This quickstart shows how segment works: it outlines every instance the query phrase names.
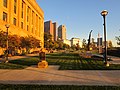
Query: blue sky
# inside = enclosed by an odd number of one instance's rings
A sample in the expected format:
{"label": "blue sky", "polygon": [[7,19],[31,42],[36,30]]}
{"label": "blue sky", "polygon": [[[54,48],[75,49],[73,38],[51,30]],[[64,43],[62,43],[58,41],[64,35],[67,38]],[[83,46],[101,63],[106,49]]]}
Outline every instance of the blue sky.
{"label": "blue sky", "polygon": [[67,39],[71,39],[73,37],[80,38],[81,40],[84,39],[88,40],[88,36],[91,29],[92,31],[93,29],[92,36],[95,40],[95,42],[99,32],[102,38],[103,36],[103,18],[100,13],[101,13],[102,10],[106,10],[109,12],[106,18],[107,36],[107,40],[112,40],[114,45],[116,46],[116,43],[115,36],[120,36],[120,0],[36,0],[41,8],[43,9],[44,13],[45,21],[51,20],[58,23],[58,26],[62,24],[66,25],[67,31]]}

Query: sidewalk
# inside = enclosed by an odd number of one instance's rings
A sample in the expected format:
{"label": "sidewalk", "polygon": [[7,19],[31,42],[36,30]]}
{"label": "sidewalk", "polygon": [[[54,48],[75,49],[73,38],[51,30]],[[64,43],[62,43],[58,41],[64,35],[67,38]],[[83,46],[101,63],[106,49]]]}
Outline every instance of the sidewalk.
{"label": "sidewalk", "polygon": [[[120,70],[102,70],[104,71],[96,70],[58,70],[59,66],[57,66],[49,65],[48,68],[42,69],[36,67],[38,66],[32,66],[22,70],[14,70],[0,69],[0,83],[3,84],[29,84],[52,85],[101,85],[120,86]],[[30,54],[32,55],[22,56],[18,56],[10,57],[9,60],[12,60],[20,58],[27,58],[31,56],[38,56],[34,54]],[[118,60],[114,56],[112,63],[116,62],[114,61],[120,61],[119,57]]]}
{"label": "sidewalk", "polygon": [[106,71],[88,70],[58,70],[59,66],[49,66],[48,68],[44,69],[37,68],[36,66],[32,66],[22,70],[0,70],[0,84],[31,84],[48,85],[103,85],[101,86],[105,85],[116,86],[120,86],[120,71],[118,70],[111,71],[111,70]]}
{"label": "sidewalk", "polygon": [[[111,59],[113,61],[107,61],[111,64],[120,64],[120,57],[111,56],[107,55],[107,57]],[[103,55],[93,54],[91,55],[101,57],[103,58]]]}

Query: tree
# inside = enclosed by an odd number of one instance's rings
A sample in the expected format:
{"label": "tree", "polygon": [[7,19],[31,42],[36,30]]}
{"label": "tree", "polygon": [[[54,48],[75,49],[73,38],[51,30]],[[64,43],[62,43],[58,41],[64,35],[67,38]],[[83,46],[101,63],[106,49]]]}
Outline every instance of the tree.
{"label": "tree", "polygon": [[109,41],[108,44],[109,48],[112,48],[113,47],[112,42],[113,41]]}
{"label": "tree", "polygon": [[58,49],[59,45],[55,40],[53,47],[53,49]]}
{"label": "tree", "polygon": [[[20,37],[16,35],[8,35],[8,41],[9,51],[15,51],[15,49],[26,48],[27,51],[32,48],[40,48],[40,40],[37,39],[32,36],[24,37]],[[6,46],[6,38],[7,40],[6,36],[6,32],[0,30],[0,47],[5,48]]]}
{"label": "tree", "polygon": [[54,41],[53,43],[50,39],[49,44],[49,48],[52,49],[53,49]]}
{"label": "tree", "polygon": [[64,44],[59,38],[58,41],[53,41],[52,39],[52,35],[48,33],[44,33],[44,47],[48,49],[48,50],[51,49],[60,49],[58,50],[63,49],[61,50],[65,49],[64,50],[68,48],[70,48],[70,46],[66,44]]}
{"label": "tree", "polygon": [[20,44],[22,48],[24,48],[31,47],[29,38],[27,37],[20,37],[21,43]]}
{"label": "tree", "polygon": [[8,44],[9,50],[9,54],[12,54],[13,55],[17,53],[16,50],[18,50],[20,47],[20,42],[21,44],[20,37],[16,35],[9,35],[8,38]]}
{"label": "tree", "polygon": [[48,33],[44,33],[44,41],[52,40],[52,35]]}
{"label": "tree", "polygon": [[0,47],[5,48],[6,46],[6,32],[2,31],[0,31]]}
{"label": "tree", "polygon": [[116,36],[115,39],[116,37],[117,43],[119,46],[120,44],[120,36]]}
{"label": "tree", "polygon": [[30,43],[30,48],[40,48],[40,40],[37,39],[32,36],[29,36],[27,37]]}
{"label": "tree", "polygon": [[63,42],[61,41],[58,42],[59,48],[58,46],[59,51],[61,49],[63,49]]}
{"label": "tree", "polygon": [[63,43],[63,49],[65,50],[66,49],[70,49],[70,46],[67,44]]}
{"label": "tree", "polygon": [[48,33],[44,33],[44,47],[47,48],[52,48],[53,47],[52,36],[52,35]]}
{"label": "tree", "polygon": [[27,53],[29,53],[29,50],[32,48],[40,48],[40,40],[37,39],[31,36],[27,36],[29,37],[22,37],[20,38],[21,42],[20,44],[21,48],[26,48]]}
{"label": "tree", "polygon": [[21,38],[16,35],[9,35],[8,38],[9,44],[9,48],[16,48],[14,47],[19,48],[20,47],[20,43],[21,43],[20,39]]}
{"label": "tree", "polygon": [[70,47],[74,50],[77,48],[75,47],[77,46],[73,45]]}

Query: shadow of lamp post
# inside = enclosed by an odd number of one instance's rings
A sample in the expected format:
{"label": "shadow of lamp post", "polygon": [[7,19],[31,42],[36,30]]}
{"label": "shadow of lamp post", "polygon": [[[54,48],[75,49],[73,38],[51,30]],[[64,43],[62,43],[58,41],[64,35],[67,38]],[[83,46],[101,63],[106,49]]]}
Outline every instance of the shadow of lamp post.
{"label": "shadow of lamp post", "polygon": [[8,29],[10,26],[11,25],[7,24],[5,26],[7,30],[6,33],[6,61],[5,61],[7,64],[8,60]]}
{"label": "shadow of lamp post", "polygon": [[108,11],[107,10],[103,10],[101,13],[101,16],[102,14],[104,21],[104,25],[103,23],[104,27],[104,55],[105,63],[103,63],[107,66],[109,66],[109,63],[107,61],[107,47],[106,42],[107,44],[106,39],[106,16],[108,13]]}

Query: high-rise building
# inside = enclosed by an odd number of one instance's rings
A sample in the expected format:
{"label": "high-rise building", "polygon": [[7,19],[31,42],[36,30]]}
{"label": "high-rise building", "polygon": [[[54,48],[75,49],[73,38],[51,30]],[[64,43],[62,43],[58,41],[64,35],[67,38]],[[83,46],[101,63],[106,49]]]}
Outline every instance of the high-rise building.
{"label": "high-rise building", "polygon": [[52,22],[53,28],[53,33],[54,41],[57,41],[57,23],[55,21],[53,24]]}
{"label": "high-rise building", "polygon": [[102,46],[102,41],[103,43],[102,39],[103,38],[97,38],[97,46]]}
{"label": "high-rise building", "polygon": [[65,25],[60,25],[58,28],[58,39],[65,40],[66,38],[66,29]]}
{"label": "high-rise building", "polygon": [[102,36],[101,38],[99,33],[98,32],[97,44],[98,48],[99,46],[103,46],[102,45],[103,40],[102,42]]}
{"label": "high-rise building", "polygon": [[53,24],[51,20],[49,21],[44,22],[44,32],[48,33],[52,35],[52,40],[55,41],[57,40],[57,33],[56,35],[57,29],[57,23],[55,21]]}
{"label": "high-rise building", "polygon": [[6,31],[5,23],[6,24],[10,24],[9,33],[10,34],[15,34],[21,36],[26,36],[31,35],[36,38],[40,40],[41,42],[41,47],[45,46],[44,45],[44,13],[43,11],[39,6],[36,1],[37,0],[0,0],[0,29],[4,31]]}
{"label": "high-rise building", "polygon": [[49,21],[44,22],[44,32],[46,32],[52,35],[53,35],[52,25],[52,21],[51,20]]}
{"label": "high-rise building", "polygon": [[97,48],[98,46],[99,53],[103,53],[102,47],[103,45],[102,36],[101,38],[99,33],[98,32],[97,44]]}

